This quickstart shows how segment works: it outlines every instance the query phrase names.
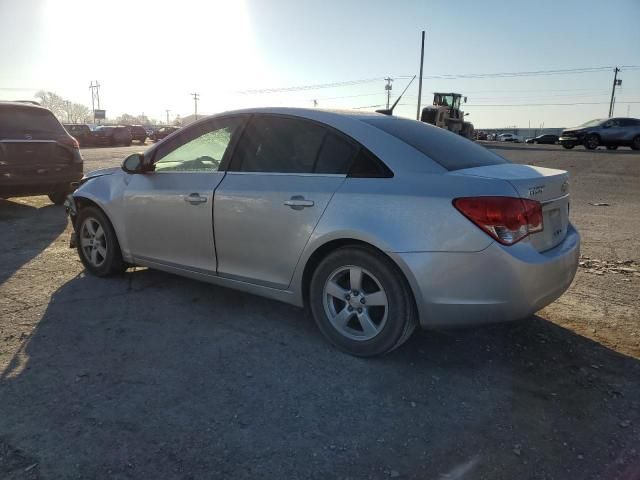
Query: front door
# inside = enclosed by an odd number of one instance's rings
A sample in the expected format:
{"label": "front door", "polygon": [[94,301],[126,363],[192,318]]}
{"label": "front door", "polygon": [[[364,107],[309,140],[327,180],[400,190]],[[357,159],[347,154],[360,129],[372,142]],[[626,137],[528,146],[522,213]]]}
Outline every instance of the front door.
{"label": "front door", "polygon": [[216,191],[214,205],[214,227],[218,258],[218,275],[281,289],[288,287],[301,254],[332,196],[344,181],[356,148],[347,140],[317,124],[300,119],[278,116],[258,115],[250,120],[238,145],[229,171]]}
{"label": "front door", "polygon": [[154,263],[202,273],[215,274],[217,264],[213,231],[213,196],[225,173],[219,169],[234,137],[239,130],[243,119],[236,117],[216,120],[190,128],[167,143],[159,146],[153,159],[155,170],[149,173],[132,175],[123,197],[125,217],[125,228],[128,245],[135,260],[142,264]]}

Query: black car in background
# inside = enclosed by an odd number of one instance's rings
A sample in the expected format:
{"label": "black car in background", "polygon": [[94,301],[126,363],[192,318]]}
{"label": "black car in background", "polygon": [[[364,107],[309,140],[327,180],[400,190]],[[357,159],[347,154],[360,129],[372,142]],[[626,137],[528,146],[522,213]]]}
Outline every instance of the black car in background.
{"label": "black car in background", "polygon": [[146,130],[144,126],[140,125],[128,125],[129,130],[132,136],[132,141],[137,141],[141,144],[144,144],[148,135]]}
{"label": "black car in background", "polygon": [[525,143],[532,144],[554,144],[558,143],[559,138],[557,135],[549,134],[544,134],[533,138],[526,139]]}
{"label": "black car in background", "polygon": [[79,150],[78,141],[67,132],[49,109],[31,104],[18,102],[0,102],[0,198],[46,194],[55,204],[62,204],[67,194],[74,190],[72,183],[78,182],[83,177],[83,160]]}
{"label": "black car in background", "polygon": [[621,146],[627,146],[635,150],[640,150],[640,120],[632,118],[611,118],[609,119],[598,119],[587,122],[577,127],[564,130],[559,138],[559,142],[565,149],[571,149],[578,145],[583,145],[588,149],[594,150],[599,146],[606,146],[607,149],[614,150]]}
{"label": "black car in background", "polygon": [[153,141],[158,141],[166,137],[179,129],[179,127],[171,126],[166,126],[160,128],[152,133],[149,138]]}
{"label": "black car in background", "polygon": [[132,135],[128,127],[122,126],[100,126],[95,128],[94,132],[94,138],[96,145],[109,146],[130,146],[132,143]]}
{"label": "black car in background", "polygon": [[90,127],[86,124],[62,124],[68,133],[76,139],[81,147],[90,146],[94,145],[94,136],[93,132]]}

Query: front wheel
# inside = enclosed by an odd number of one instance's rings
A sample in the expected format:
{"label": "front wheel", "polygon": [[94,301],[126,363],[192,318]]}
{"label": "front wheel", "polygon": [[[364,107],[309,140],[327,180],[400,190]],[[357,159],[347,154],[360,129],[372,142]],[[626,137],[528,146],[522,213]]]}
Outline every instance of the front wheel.
{"label": "front wheel", "polygon": [[584,144],[587,149],[592,150],[596,149],[599,145],[600,143],[599,139],[597,135],[589,135],[585,140]]}
{"label": "front wheel", "polygon": [[95,207],[86,207],[81,209],[76,220],[77,246],[78,253],[83,264],[88,271],[97,276],[101,277],[123,272],[126,268],[122,258],[118,241],[114,230],[110,222],[103,212]]}
{"label": "front wheel", "polygon": [[640,150],[640,135],[638,136],[637,136],[632,140],[631,147],[634,150]]}
{"label": "front wheel", "polygon": [[410,337],[417,323],[417,316],[411,292],[403,275],[390,260],[372,249],[360,247],[345,247],[330,253],[316,268],[311,281],[309,293],[309,305],[314,318],[320,330],[330,342],[350,354],[365,357],[381,355],[389,352],[401,345]]}

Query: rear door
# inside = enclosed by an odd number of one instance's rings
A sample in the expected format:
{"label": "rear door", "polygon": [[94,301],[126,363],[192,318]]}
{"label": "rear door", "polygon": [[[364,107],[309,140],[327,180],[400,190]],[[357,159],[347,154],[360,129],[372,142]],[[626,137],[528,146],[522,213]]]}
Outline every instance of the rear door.
{"label": "rear door", "polygon": [[339,134],[311,121],[283,116],[257,115],[252,118],[240,140],[229,171],[215,193],[214,220],[219,275],[281,289],[288,288],[300,255],[334,193],[344,181],[357,147]]}
{"label": "rear door", "polygon": [[155,154],[154,160],[155,172],[131,175],[123,196],[126,237],[133,257],[144,264],[154,263],[206,274],[215,274],[217,264],[213,232],[213,195],[225,173],[219,166],[227,160],[228,153],[245,120],[243,117],[229,117],[213,120],[184,130],[182,135],[160,145]]}
{"label": "rear door", "polygon": [[600,136],[603,144],[615,145],[620,143],[624,135],[624,129],[621,124],[621,119],[610,119],[609,121],[605,122],[599,130]]}

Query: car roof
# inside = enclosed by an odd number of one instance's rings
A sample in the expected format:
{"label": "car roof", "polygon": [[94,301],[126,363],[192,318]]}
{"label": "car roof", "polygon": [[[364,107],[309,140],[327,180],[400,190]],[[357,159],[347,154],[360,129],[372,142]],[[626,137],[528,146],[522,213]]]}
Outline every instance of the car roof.
{"label": "car roof", "polygon": [[[260,107],[228,111],[205,117],[184,127],[191,128],[195,125],[217,118],[238,115],[263,114],[296,117],[317,122],[336,129],[364,146],[381,159],[396,173],[400,172],[404,173],[419,172],[441,173],[446,170],[433,160],[428,160],[424,154],[409,144],[365,121],[369,119],[375,119],[377,123],[397,122],[418,122],[413,120],[386,115],[374,112],[353,110],[331,110],[308,108],[280,107]],[[418,121],[426,128],[433,128],[433,135],[441,135],[445,136],[451,132]],[[159,143],[148,149],[152,153]]]}
{"label": "car roof", "polygon": [[50,110],[40,105],[33,103],[29,101],[0,101],[0,108],[3,107],[21,108],[28,109],[36,109],[40,110],[51,111]]}

